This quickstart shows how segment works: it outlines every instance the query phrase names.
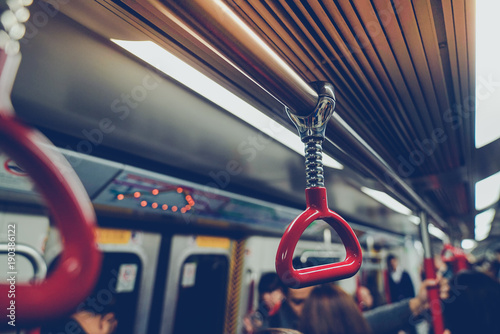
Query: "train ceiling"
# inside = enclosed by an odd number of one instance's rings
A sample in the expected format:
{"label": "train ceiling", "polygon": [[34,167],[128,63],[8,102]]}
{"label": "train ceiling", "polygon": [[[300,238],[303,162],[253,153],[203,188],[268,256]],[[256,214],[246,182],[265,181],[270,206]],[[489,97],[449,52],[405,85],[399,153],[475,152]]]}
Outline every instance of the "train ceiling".
{"label": "train ceiling", "polygon": [[[474,194],[471,180],[474,140],[474,98],[475,94],[474,5],[473,1],[395,1],[379,0],[375,1],[229,1],[230,6],[308,82],[317,81],[328,81],[333,83],[336,89],[338,101],[337,111],[349,125],[371,145],[389,164],[418,189],[421,195],[438,207],[444,217],[469,217],[474,211]],[[336,134],[330,133],[334,142]]]}
{"label": "train ceiling", "polygon": [[[476,182],[500,170],[500,161],[491,158],[500,148],[496,142],[476,151],[474,144],[475,58],[475,1],[412,1],[408,0],[386,1],[224,1],[220,2],[240,18],[306,82],[329,81],[336,87],[337,113],[429,204],[448,222],[448,233],[456,233],[456,237],[473,237],[475,209],[474,200]],[[87,82],[87,75],[95,73],[96,87],[86,87],[77,97],[80,120],[91,117],[98,119],[98,111],[84,111],[84,107],[98,108],[97,102],[89,105],[90,94],[117,93],[128,89],[115,80],[140,80],[141,74],[136,66],[118,56],[116,48],[107,43],[110,38],[124,40],[152,40],[179,56],[258,108],[292,128],[283,111],[283,107],[267,92],[240,71],[230,66],[220,52],[207,44],[207,31],[194,31],[182,22],[182,9],[177,1],[113,1],[100,0],[85,2],[72,2],[56,7],[70,18],[54,17],[25,48],[26,53],[38,46],[48,58],[59,56],[51,48],[64,47],[48,38],[71,43],[69,31],[57,31],[49,25],[69,26],[82,35],[85,28],[95,32],[94,41],[85,41],[95,55],[107,55],[93,65],[109,64],[109,74],[121,73],[115,78],[99,76],[98,70],[88,70],[92,64],[81,56],[73,56],[75,63],[59,58],[60,68],[79,72],[83,83]],[[228,161],[234,158],[235,148],[226,142],[233,136],[240,143],[246,139],[238,135],[241,130],[231,117],[208,111],[203,125],[211,130],[188,124],[195,114],[174,102],[177,114],[170,116],[180,127],[160,136],[178,147],[159,148],[160,143],[149,144],[147,153],[142,150],[140,133],[131,132],[135,145],[121,149],[178,168],[190,169],[205,176],[212,171],[224,169]],[[353,189],[353,185],[385,189],[348,159],[349,143],[342,142],[331,129],[326,136],[339,147],[328,145],[324,148],[348,168],[342,171],[326,171],[336,208],[366,222],[400,233],[416,230],[400,215],[392,215]],[[300,156],[274,148],[260,157],[269,161],[252,161],[247,164],[244,172],[234,177],[234,185],[252,189],[266,199],[283,201],[297,206],[303,197],[297,195],[302,189]],[[205,131],[204,135],[220,134],[222,138],[213,140],[219,149],[210,148],[194,131]],[[45,122],[24,112],[26,119],[44,128],[55,130],[58,125]],[[159,97],[152,97],[140,108],[161,108],[162,103]],[[61,131],[81,138],[81,130],[76,127]],[[25,110],[27,97],[19,98],[19,108]],[[204,152],[201,157],[192,157],[188,149]],[[217,129],[227,121],[227,136]],[[403,229],[396,227],[398,219],[411,227]],[[128,67],[130,74],[118,70],[116,64]],[[101,85],[118,85],[116,89],[100,89]],[[202,108],[185,101],[185,108]],[[159,112],[148,111],[150,116],[157,120]],[[36,60],[31,58],[31,68],[36,68]],[[72,19],[82,25],[76,29]],[[117,148],[108,138],[110,147]],[[491,234],[500,232],[493,227]],[[359,206],[348,201],[359,201]],[[158,158],[159,151],[166,155]],[[234,154],[222,153],[225,149]],[[155,139],[156,133],[148,132]]]}

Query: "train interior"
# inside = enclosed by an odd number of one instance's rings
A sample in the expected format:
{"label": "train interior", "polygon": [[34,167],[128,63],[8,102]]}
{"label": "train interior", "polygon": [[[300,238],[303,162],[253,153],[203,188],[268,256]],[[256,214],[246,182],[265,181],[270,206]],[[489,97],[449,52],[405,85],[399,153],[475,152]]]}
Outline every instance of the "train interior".
{"label": "train interior", "polygon": [[[306,105],[289,101],[303,101],[287,89],[305,90],[289,82],[274,86],[267,81],[280,82],[280,75],[306,84],[329,81],[335,88],[336,107],[323,142],[324,179],[329,208],[342,216],[354,230],[363,251],[363,262],[357,275],[337,282],[344,290],[353,295],[360,284],[369,287],[378,305],[386,303],[387,254],[396,255],[418,289],[423,273],[424,248],[421,239],[422,211],[429,217],[430,244],[438,265],[445,266],[444,243],[464,249],[470,262],[487,270],[500,244],[500,217],[496,212],[500,196],[500,146],[498,125],[500,95],[497,80],[500,74],[479,51],[481,39],[492,20],[478,18],[494,11],[482,8],[474,1],[255,1],[95,0],[91,1],[35,0],[29,8],[30,15],[20,47],[22,56],[10,97],[16,117],[24,124],[41,132],[54,144],[45,148],[63,155],[83,185],[97,216],[96,239],[104,257],[92,298],[81,302],[114,313],[118,323],[116,333],[243,333],[243,320],[258,304],[257,285],[262,274],[275,271],[276,251],[287,225],[305,209],[306,180],[303,145],[287,112],[303,114]],[[50,277],[65,244],[48,203],[60,199],[43,197],[28,173],[7,152],[8,141],[0,144],[0,272],[3,283],[7,277],[9,228],[15,224],[17,284],[36,285]],[[295,248],[293,261],[306,267],[342,261],[347,252],[336,230],[324,221],[316,220],[305,230]],[[261,45],[264,55],[249,57],[252,45]],[[289,72],[271,71],[275,61]],[[24,332],[7,328],[2,334]]]}

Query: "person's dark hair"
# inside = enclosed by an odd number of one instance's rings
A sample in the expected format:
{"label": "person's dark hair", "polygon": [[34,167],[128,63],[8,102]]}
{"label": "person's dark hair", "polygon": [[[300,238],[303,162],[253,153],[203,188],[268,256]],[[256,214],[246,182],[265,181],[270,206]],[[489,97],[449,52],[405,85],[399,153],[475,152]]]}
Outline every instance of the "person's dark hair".
{"label": "person's dark hair", "polygon": [[398,257],[393,254],[389,254],[386,259],[387,268],[390,268],[391,266],[391,260],[396,259],[398,259],[396,258]]}
{"label": "person's dark hair", "polygon": [[473,333],[500,333],[500,283],[487,275],[483,273],[475,271],[463,271],[450,280],[450,295],[448,299],[443,301],[443,312],[446,328],[450,330],[452,334]]}
{"label": "person's dark hair", "polygon": [[276,273],[270,272],[262,275],[259,282],[258,287],[259,296],[267,292],[271,292],[276,290],[279,289],[285,292],[285,288],[279,277]]}
{"label": "person's dark hair", "polygon": [[304,307],[300,321],[299,330],[305,334],[368,334],[372,332],[368,324],[359,310],[353,298],[350,296],[339,287],[331,284],[326,284],[315,287],[306,301]]}

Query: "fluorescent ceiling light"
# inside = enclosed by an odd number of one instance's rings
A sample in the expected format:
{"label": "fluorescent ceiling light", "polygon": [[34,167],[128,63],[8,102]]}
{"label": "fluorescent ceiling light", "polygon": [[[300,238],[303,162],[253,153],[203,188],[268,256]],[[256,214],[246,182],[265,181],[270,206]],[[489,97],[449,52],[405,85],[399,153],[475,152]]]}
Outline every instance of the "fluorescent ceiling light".
{"label": "fluorescent ceiling light", "polygon": [[428,229],[429,233],[437,238],[444,241],[447,237],[446,234],[434,225],[430,223],[429,222]]}
{"label": "fluorescent ceiling light", "polygon": [[[257,129],[298,153],[304,156],[304,145],[301,141],[297,133],[292,132],[258,110],[203,74],[153,42],[149,41],[128,41],[111,39],[111,41],[123,48],[194,91],[203,96]],[[323,162],[325,166],[338,169],[343,169],[343,165],[338,162],[328,155],[323,154]]]}
{"label": "fluorescent ceiling light", "polygon": [[421,221],[419,217],[412,215],[411,214],[408,218],[410,222],[411,222],[416,225],[419,225]]}
{"label": "fluorescent ceiling light", "polygon": [[475,56],[476,60],[476,108],[475,112],[476,118],[475,122],[476,126],[475,133],[475,147],[479,148],[500,138],[500,114],[499,110],[500,102],[500,64],[498,60],[500,57],[500,44],[495,42],[497,32],[500,31],[500,21],[497,16],[500,11],[500,1],[496,0],[481,0],[476,2],[476,52]]}
{"label": "fluorescent ceiling light", "polygon": [[475,240],[471,239],[463,239],[461,243],[461,247],[465,250],[469,250],[475,248],[477,246],[477,242]]}
{"label": "fluorescent ceiling light", "polygon": [[365,187],[361,187],[361,191],[391,209],[397,212],[401,213],[405,215],[409,215],[413,212],[409,208],[405,206],[384,192],[379,191]]}
{"label": "fluorescent ceiling light", "polygon": [[480,181],[475,184],[475,208],[479,211],[484,209],[498,202],[500,198],[500,172],[498,172]]}
{"label": "fluorescent ceiling light", "polygon": [[491,225],[496,213],[495,209],[490,209],[476,215],[475,220],[475,238],[478,242],[487,238],[489,234],[491,229]]}

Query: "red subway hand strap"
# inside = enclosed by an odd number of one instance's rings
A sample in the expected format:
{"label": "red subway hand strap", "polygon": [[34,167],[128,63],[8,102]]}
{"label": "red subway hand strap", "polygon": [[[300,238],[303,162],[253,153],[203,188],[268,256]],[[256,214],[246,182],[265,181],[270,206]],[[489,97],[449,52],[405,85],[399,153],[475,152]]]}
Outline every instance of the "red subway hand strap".
{"label": "red subway hand strap", "polygon": [[[322,187],[314,187],[306,189],[306,199],[307,207],[305,211],[301,214],[289,225],[284,234],[279,245],[276,260],[276,270],[283,283],[292,288],[299,288],[328,282],[350,277],[354,275],[360,268],[362,261],[362,253],[360,245],[354,233],[346,221],[337,214],[329,209],[327,205],[326,189]],[[328,223],[337,233],[341,239],[346,249],[346,256],[345,260],[341,262],[300,269],[294,269],[292,263],[294,250],[301,236],[307,227],[317,219],[321,219]]]}
{"label": "red subway hand strap", "polygon": [[[0,308],[3,312],[14,304],[16,325],[35,323],[62,315],[73,310],[92,290],[97,280],[100,270],[101,256],[95,241],[95,227],[96,217],[89,199],[81,183],[71,167],[59,153],[51,148],[52,144],[36,131],[26,127],[12,116],[0,112],[0,148],[20,165],[31,177],[35,183],[38,191],[42,194],[52,214],[52,218],[60,231],[63,242],[63,251],[55,271],[42,283],[31,286],[15,282],[15,298],[5,298],[13,286],[4,284],[0,285]],[[3,320],[2,325],[7,322]]]}
{"label": "red subway hand strap", "polygon": [[[469,269],[469,262],[466,255],[463,250],[460,249],[449,244],[445,244],[441,253],[441,257],[443,262],[451,264],[454,275],[455,274],[463,270]],[[447,253],[451,253],[451,256],[447,256]]]}

